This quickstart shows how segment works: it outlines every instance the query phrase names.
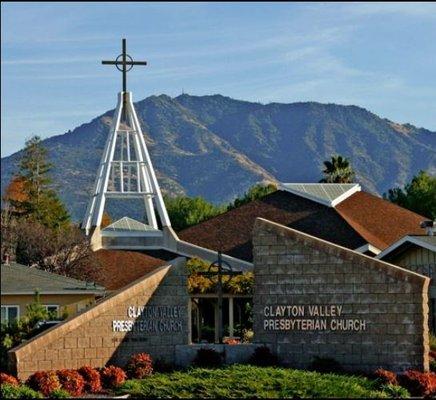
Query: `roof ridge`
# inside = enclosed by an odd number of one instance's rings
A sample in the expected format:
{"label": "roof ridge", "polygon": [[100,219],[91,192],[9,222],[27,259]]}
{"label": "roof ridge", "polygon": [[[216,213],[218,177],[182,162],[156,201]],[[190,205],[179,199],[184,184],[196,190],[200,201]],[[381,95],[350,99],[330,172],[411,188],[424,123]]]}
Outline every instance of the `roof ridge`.
{"label": "roof ridge", "polygon": [[[377,237],[372,233],[364,226],[335,207],[335,211],[339,214],[350,227],[352,229],[361,237],[366,241],[381,250],[380,244],[383,244],[384,247],[389,246],[389,243],[387,243],[378,237]],[[359,227],[359,230],[355,229],[354,225]],[[350,222],[352,220],[353,224]]]}

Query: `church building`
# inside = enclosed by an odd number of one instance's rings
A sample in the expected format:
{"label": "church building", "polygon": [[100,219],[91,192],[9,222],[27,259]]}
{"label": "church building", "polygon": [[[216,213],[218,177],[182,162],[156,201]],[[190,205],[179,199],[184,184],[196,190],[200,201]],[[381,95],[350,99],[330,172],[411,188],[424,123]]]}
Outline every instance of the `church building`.
{"label": "church building", "polygon": [[[103,64],[115,65],[123,74],[123,89],[118,95],[118,100],[96,178],[93,192],[81,226],[91,238],[93,247],[100,262],[95,280],[108,290],[117,290],[179,256],[201,259],[209,263],[216,261],[218,251],[222,252],[222,260],[238,271],[251,271],[253,267],[253,254],[252,233],[256,218],[260,217],[372,257],[376,257],[406,235],[421,235],[426,232],[419,226],[425,218],[362,190],[360,184],[298,183],[280,183],[277,191],[226,212],[179,232],[173,230],[143,133],[141,123],[136,113],[131,92],[127,91],[126,84],[127,72],[135,65],[146,65],[146,62],[133,61],[126,52],[126,43],[123,39],[123,53],[114,61],[103,61]],[[144,217],[140,219],[126,215],[106,226],[101,225],[107,201],[119,201],[128,204],[133,198],[142,210],[134,210]],[[233,314],[233,300],[226,300],[227,317],[230,321]]]}

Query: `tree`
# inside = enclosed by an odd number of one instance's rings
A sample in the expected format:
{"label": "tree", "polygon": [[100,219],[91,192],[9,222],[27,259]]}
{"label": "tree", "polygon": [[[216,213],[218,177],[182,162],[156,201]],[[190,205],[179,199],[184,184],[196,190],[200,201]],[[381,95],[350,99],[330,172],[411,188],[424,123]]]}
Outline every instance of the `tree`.
{"label": "tree", "polygon": [[431,219],[436,220],[436,176],[432,176],[426,172],[421,170],[417,175],[413,177],[411,181],[403,188],[397,187],[389,190],[387,194],[383,193],[383,197],[396,204]]}
{"label": "tree", "polygon": [[36,221],[20,219],[12,229],[15,231],[16,243],[16,262],[26,265],[32,265],[44,270],[62,275],[66,275],[80,279],[85,279],[95,278],[93,274],[98,262],[88,239],[77,226],[71,225],[60,230],[47,227]]}
{"label": "tree", "polygon": [[260,184],[254,185],[241,197],[236,198],[234,201],[227,206],[227,211],[238,207],[242,205],[258,199],[263,197],[277,190],[277,186],[271,183],[266,185]]}
{"label": "tree", "polygon": [[339,155],[337,156],[332,156],[330,161],[324,161],[325,170],[323,170],[324,178],[319,181],[322,183],[352,183],[354,180],[355,174],[352,168],[348,159]]}
{"label": "tree", "polygon": [[178,197],[171,197],[165,196],[164,201],[173,227],[177,232],[188,227],[199,223],[207,219],[217,215],[224,211],[223,207],[212,205],[214,204],[207,202],[203,197],[192,197],[194,198],[180,196]]}
{"label": "tree", "polygon": [[46,160],[47,156],[47,149],[42,145],[41,140],[38,136],[35,136],[26,141],[22,157],[19,164],[19,174],[13,178],[5,197],[10,202],[12,210],[17,214],[41,223],[45,226],[52,228],[62,228],[69,225],[70,218],[66,209],[54,190],[50,188],[51,180],[49,175],[52,165]]}

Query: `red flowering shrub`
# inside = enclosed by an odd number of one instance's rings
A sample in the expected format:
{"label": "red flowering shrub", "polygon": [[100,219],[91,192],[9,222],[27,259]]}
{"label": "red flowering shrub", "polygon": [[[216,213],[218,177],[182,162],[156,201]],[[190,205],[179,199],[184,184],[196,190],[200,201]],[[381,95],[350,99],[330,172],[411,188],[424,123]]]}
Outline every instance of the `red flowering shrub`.
{"label": "red flowering shrub", "polygon": [[399,385],[396,373],[391,371],[380,368],[374,372],[374,378],[378,380],[382,384],[384,384]]}
{"label": "red flowering shrub", "polygon": [[153,372],[153,365],[152,359],[150,355],[146,353],[138,353],[140,354],[133,355],[130,359],[127,365],[126,370],[128,376],[132,378],[141,379],[147,376],[150,376]]}
{"label": "red flowering shrub", "polygon": [[409,370],[400,376],[400,384],[409,391],[412,396],[419,396],[432,397],[436,395],[436,373],[432,372],[423,373],[423,372],[413,370]]}
{"label": "red flowering shrub", "polygon": [[19,383],[18,379],[11,375],[4,373],[0,373],[0,386],[4,384],[9,384],[13,386],[18,386],[19,384]]}
{"label": "red flowering shrub", "polygon": [[234,338],[225,338],[223,341],[224,344],[231,345],[236,345],[241,343],[242,342],[238,339]]}
{"label": "red flowering shrub", "polygon": [[63,390],[64,388],[70,395],[75,396],[79,396],[82,394],[85,384],[84,379],[78,371],[71,369],[63,369],[56,372]]}
{"label": "red flowering shrub", "polygon": [[89,366],[82,366],[78,371],[83,378],[85,384],[84,388],[86,392],[94,393],[98,393],[102,389],[100,373],[95,369]]}
{"label": "red flowering shrub", "polygon": [[27,379],[26,384],[28,386],[34,390],[41,392],[45,396],[49,396],[52,391],[62,388],[58,377],[55,371],[38,371],[33,374]]}
{"label": "red flowering shrub", "polygon": [[101,374],[101,379],[104,387],[109,389],[114,388],[124,383],[127,377],[125,372],[120,368],[112,365],[102,369]]}

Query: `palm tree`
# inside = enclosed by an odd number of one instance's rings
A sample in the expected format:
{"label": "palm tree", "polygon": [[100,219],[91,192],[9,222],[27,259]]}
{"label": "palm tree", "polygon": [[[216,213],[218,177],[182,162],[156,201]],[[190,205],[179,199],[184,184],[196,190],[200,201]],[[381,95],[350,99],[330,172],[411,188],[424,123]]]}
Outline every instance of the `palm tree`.
{"label": "palm tree", "polygon": [[322,183],[352,183],[354,179],[355,174],[352,168],[348,159],[339,155],[337,156],[332,156],[330,161],[324,161],[325,168],[323,171],[325,177],[319,181]]}

